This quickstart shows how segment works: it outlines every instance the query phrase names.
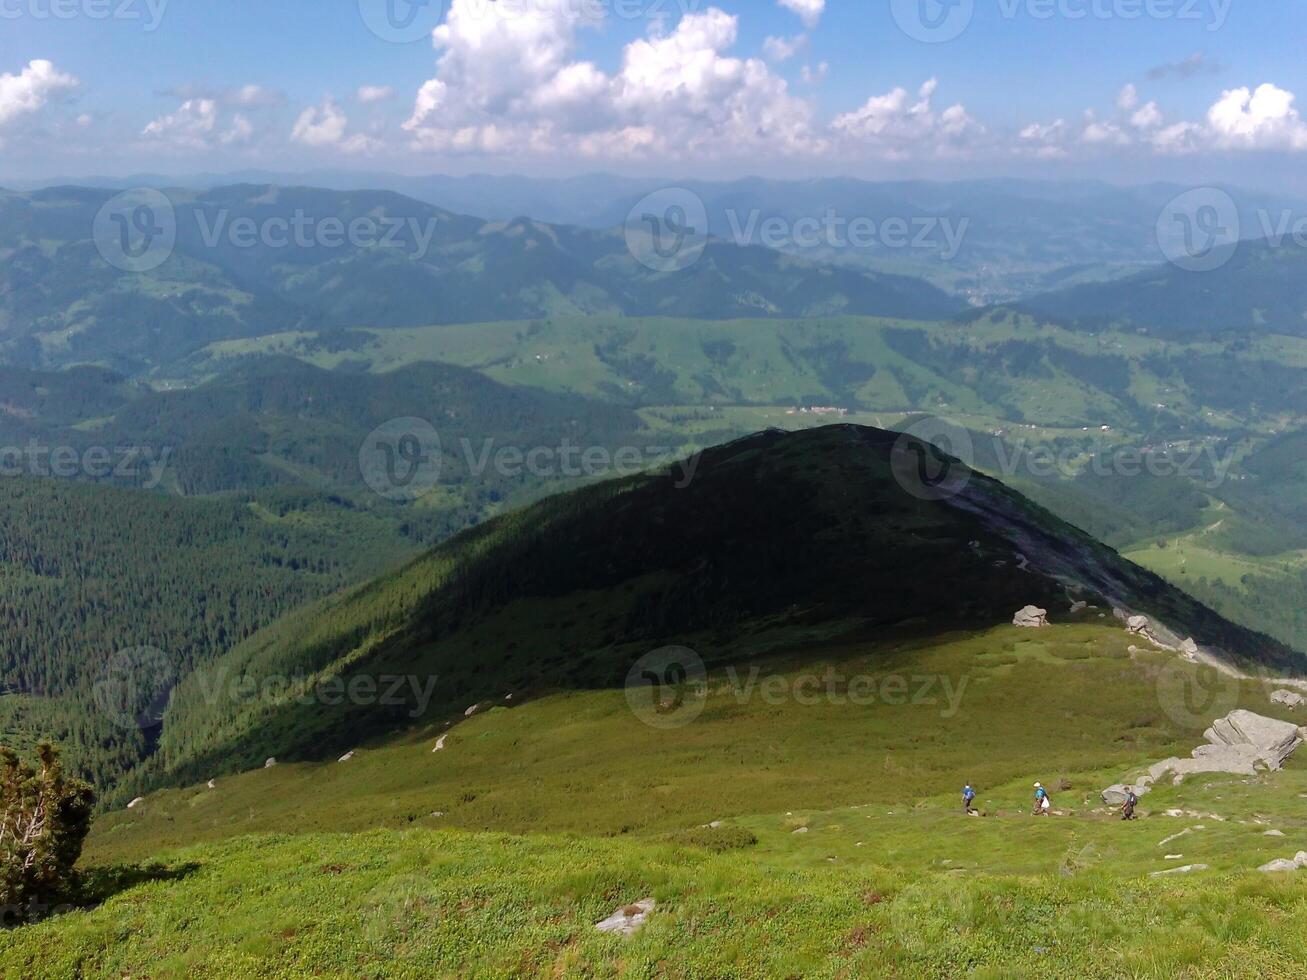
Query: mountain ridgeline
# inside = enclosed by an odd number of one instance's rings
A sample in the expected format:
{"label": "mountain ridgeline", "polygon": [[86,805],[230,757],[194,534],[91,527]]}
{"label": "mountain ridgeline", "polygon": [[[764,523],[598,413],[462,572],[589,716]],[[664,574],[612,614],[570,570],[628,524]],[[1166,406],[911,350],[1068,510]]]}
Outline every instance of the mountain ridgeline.
{"label": "mountain ridgeline", "polygon": [[202,191],[169,191],[167,202],[156,196],[145,215],[160,244],[158,267],[125,272],[105,258],[115,258],[113,228],[101,212],[115,196],[111,191],[65,187],[20,194],[0,191],[0,356],[16,366],[49,367],[91,362],[137,375],[216,341],[303,327],[399,326],[518,319],[564,314],[662,315],[713,318],[858,313],[933,320],[956,313],[964,304],[921,280],[869,271],[818,266],[762,247],[742,247],[710,239],[695,262],[678,271],[655,271],[635,259],[621,230],[591,230],[520,219],[495,222],[455,214],[390,192],[324,190],[243,185]]}
{"label": "mountain ridgeline", "polygon": [[[1233,660],[1284,669],[1299,665],[1301,656],[1273,640],[1235,625],[993,480],[953,463],[953,494],[914,493],[911,464],[926,447],[888,432],[855,426],[837,426],[791,434],[770,431],[716,448],[662,471],[590,486],[508,514],[453,539],[392,575],[291,615],[185,680],[172,692],[158,752],[116,795],[256,767],[267,757],[314,760],[417,723],[456,718],[472,703],[518,702],[567,689],[620,686],[639,657],[665,645],[689,645],[711,666],[742,663],[795,639],[909,629],[931,634],[993,627],[1030,602],[1068,621],[1073,600],[1094,604],[1081,617],[1111,616],[1113,606],[1141,612]],[[435,679],[430,699],[384,704],[317,697],[323,683],[356,684],[391,677]]]}

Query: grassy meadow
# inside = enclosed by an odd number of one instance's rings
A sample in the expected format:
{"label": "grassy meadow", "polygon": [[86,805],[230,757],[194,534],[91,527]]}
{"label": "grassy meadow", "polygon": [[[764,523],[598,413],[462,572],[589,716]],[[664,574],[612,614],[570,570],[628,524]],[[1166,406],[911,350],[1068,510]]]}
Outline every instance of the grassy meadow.
{"label": "grassy meadow", "polygon": [[[1193,748],[1206,721],[1173,698],[1176,662],[1159,653],[1134,651],[1120,627],[1083,622],[1032,633],[1005,627],[982,633],[865,641],[831,639],[803,656],[780,647],[750,676],[711,670],[694,719],[680,727],[652,728],[637,718],[621,689],[572,692],[478,714],[447,729],[440,723],[361,747],[350,761],[285,765],[149,796],[142,805],[99,817],[83,864],[129,882],[100,905],[0,936],[0,975],[16,977],[857,977],[1023,977],[1055,972],[1091,977],[1292,977],[1307,969],[1307,877],[1257,874],[1257,865],[1307,849],[1307,758],[1274,775],[1197,777],[1142,797],[1141,820],[1125,824],[1096,798],[1098,790],[1145,763]],[[592,924],[647,896],[659,902],[645,929],[629,939],[598,934]],[[1287,718],[1260,683],[1229,682],[1216,699]],[[1033,780],[1049,785],[1059,815],[1040,820],[1027,814]],[[966,779],[977,786],[982,817],[962,816],[957,795]],[[1207,870],[1153,876],[1192,863]]]}

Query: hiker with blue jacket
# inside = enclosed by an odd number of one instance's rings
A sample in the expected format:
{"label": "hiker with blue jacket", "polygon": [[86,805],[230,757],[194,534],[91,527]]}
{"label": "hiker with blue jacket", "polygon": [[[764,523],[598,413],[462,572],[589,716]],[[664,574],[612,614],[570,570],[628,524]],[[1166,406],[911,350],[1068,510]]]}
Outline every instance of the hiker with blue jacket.
{"label": "hiker with blue jacket", "polygon": [[964,786],[963,793],[964,814],[969,815],[974,812],[974,808],[973,804],[977,794],[969,783]]}
{"label": "hiker with blue jacket", "polygon": [[1035,782],[1034,786],[1035,790],[1034,815],[1049,815],[1051,804],[1050,798],[1040,782]]}

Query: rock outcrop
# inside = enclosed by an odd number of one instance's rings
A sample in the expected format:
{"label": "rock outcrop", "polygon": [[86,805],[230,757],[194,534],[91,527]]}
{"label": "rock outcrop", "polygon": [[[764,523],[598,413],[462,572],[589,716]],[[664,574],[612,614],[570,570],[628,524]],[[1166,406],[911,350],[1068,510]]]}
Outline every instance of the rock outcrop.
{"label": "rock outcrop", "polygon": [[1040,628],[1048,626],[1048,611],[1029,604],[1016,613],[1013,620],[1013,625],[1022,628]]}
{"label": "rock outcrop", "polygon": [[1259,867],[1258,870],[1262,872],[1285,872],[1296,871],[1307,866],[1307,851],[1299,851],[1293,859],[1277,859]]}
{"label": "rock outcrop", "polygon": [[612,915],[595,925],[598,932],[617,934],[626,937],[634,935],[645,923],[656,907],[656,901],[652,898],[647,898],[632,905],[618,909]]}
{"label": "rock outcrop", "polygon": [[1280,689],[1273,692],[1270,696],[1270,702],[1284,705],[1292,709],[1300,706],[1306,699],[1299,693],[1292,691]]}
{"label": "rock outcrop", "polygon": [[1120,805],[1124,800],[1124,787],[1130,785],[1141,798],[1155,782],[1170,774],[1176,784],[1186,776],[1197,773],[1228,773],[1253,776],[1260,770],[1278,770],[1304,740],[1304,730],[1293,724],[1259,715],[1245,709],[1238,709],[1219,719],[1203,734],[1208,742],[1195,748],[1189,759],[1169,758],[1154,764],[1134,782],[1110,786],[1100,794],[1104,802],[1111,805]]}

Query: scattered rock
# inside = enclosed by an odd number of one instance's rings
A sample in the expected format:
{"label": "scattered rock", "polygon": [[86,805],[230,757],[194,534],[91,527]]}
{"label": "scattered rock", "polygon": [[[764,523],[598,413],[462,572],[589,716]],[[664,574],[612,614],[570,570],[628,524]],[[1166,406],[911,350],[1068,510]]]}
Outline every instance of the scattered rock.
{"label": "scattered rock", "polygon": [[793,831],[793,834],[805,834],[809,832],[809,827],[800,827]]}
{"label": "scattered rock", "polygon": [[1145,783],[1137,784],[1115,784],[1102,791],[1101,798],[1106,805],[1119,806],[1125,803],[1127,796],[1127,788],[1133,788],[1136,796],[1141,797],[1150,791],[1150,786]]}
{"label": "scattered rock", "polygon": [[716,820],[701,826],[705,829],[718,829],[724,826],[724,822],[720,820]]}
{"label": "scattered rock", "polygon": [[443,818],[446,814],[442,811],[432,811],[430,816],[434,818]]}
{"label": "scattered rock", "polygon": [[510,693],[511,694],[506,695],[504,699],[505,702],[511,702],[514,696]]}
{"label": "scattered rock", "polygon": [[127,809],[133,809],[146,801],[141,797],[137,797],[131,801],[128,805]]}
{"label": "scattered rock", "polygon": [[1276,829],[1271,829],[1263,832],[1263,836],[1281,838],[1286,836],[1283,831]]}
{"label": "scattered rock", "polygon": [[1185,866],[1153,872],[1149,875],[1153,877],[1187,873],[1207,870],[1209,865],[1203,864],[1191,864]]}
{"label": "scattered rock", "polygon": [[1140,615],[1132,615],[1126,621],[1126,626],[1128,631],[1137,635],[1145,635],[1149,629],[1150,623],[1147,617]]}
{"label": "scattered rock", "polygon": [[1042,628],[1048,626],[1047,610],[1029,605],[1016,613],[1013,620],[1013,625],[1022,628]]}
{"label": "scattered rock", "polygon": [[351,750],[341,757],[339,758],[338,762],[342,763],[350,761],[355,755],[355,751]]}
{"label": "scattered rock", "polygon": [[1277,859],[1263,865],[1258,868],[1259,871],[1268,873],[1297,871],[1298,867],[1294,861],[1287,859]]}
{"label": "scattered rock", "polygon": [[1281,704],[1293,709],[1301,705],[1306,699],[1300,694],[1296,692],[1287,690],[1276,690],[1270,696],[1270,701],[1273,703]]}
{"label": "scattered rock", "polygon": [[1157,846],[1162,847],[1172,842],[1193,832],[1193,828],[1187,828],[1166,838],[1159,842]]}
{"label": "scattered rock", "polygon": [[467,708],[464,714],[465,718],[470,717],[477,713],[481,706],[479,702]]}
{"label": "scattered rock", "polygon": [[1183,859],[1183,854],[1169,854],[1164,856],[1164,860],[1170,861],[1173,860],[1179,860]]}
{"label": "scattered rock", "polygon": [[[1254,776],[1262,769],[1278,770],[1303,741],[1302,730],[1291,723],[1265,717],[1243,709],[1236,709],[1223,718],[1218,719],[1203,733],[1208,743],[1194,748],[1189,759],[1171,758],[1155,763],[1134,784],[1137,795],[1143,795],[1141,790],[1167,775],[1178,785],[1188,774],[1217,772]],[[1103,791],[1104,803],[1118,803],[1123,801],[1122,784],[1117,784]],[[1184,815],[1185,811],[1168,811],[1168,815]],[[1223,819],[1212,814],[1213,819]]]}
{"label": "scattered rock", "polygon": [[1076,601],[1071,604],[1070,612],[1073,614],[1077,614],[1086,610],[1090,607],[1086,601]]}
{"label": "scattered rock", "polygon": [[656,907],[654,898],[647,898],[633,905],[620,908],[607,918],[595,925],[596,930],[605,933],[612,933],[627,937],[634,935],[645,923]]}
{"label": "scattered rock", "polygon": [[432,751],[433,753],[441,751],[445,748],[446,741],[449,736],[447,734],[441,736],[437,741]]}
{"label": "scattered rock", "polygon": [[208,789],[212,790],[216,789],[216,782],[214,779],[210,779],[206,784]]}
{"label": "scattered rock", "polygon": [[275,757],[269,757],[265,762],[264,768],[267,769],[277,766],[277,761]]}
{"label": "scattered rock", "polygon": [[1196,642],[1192,637],[1184,640],[1180,646],[1180,653],[1190,660],[1196,659],[1200,651]]}

